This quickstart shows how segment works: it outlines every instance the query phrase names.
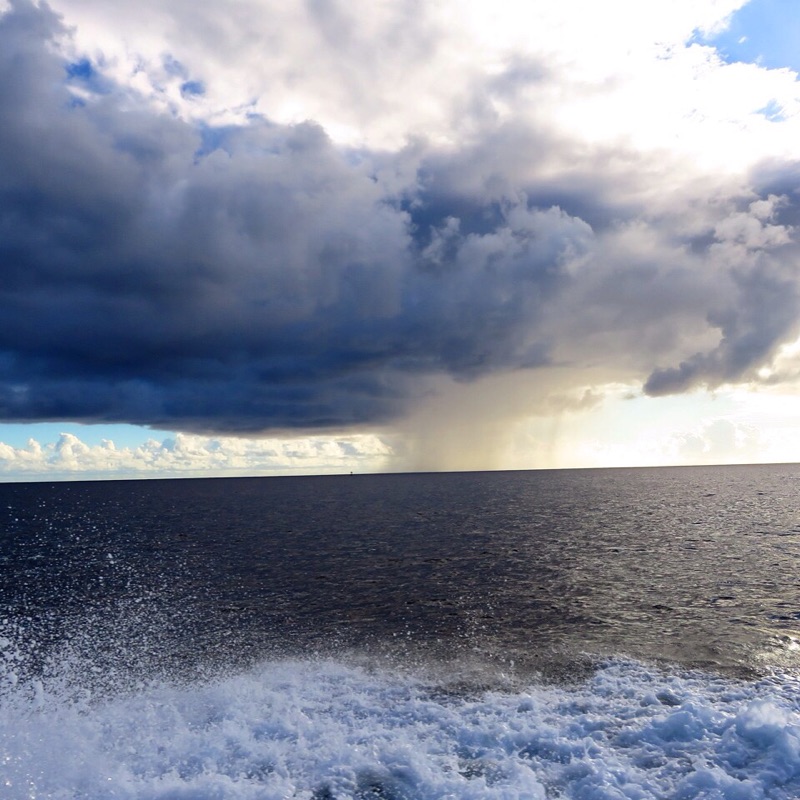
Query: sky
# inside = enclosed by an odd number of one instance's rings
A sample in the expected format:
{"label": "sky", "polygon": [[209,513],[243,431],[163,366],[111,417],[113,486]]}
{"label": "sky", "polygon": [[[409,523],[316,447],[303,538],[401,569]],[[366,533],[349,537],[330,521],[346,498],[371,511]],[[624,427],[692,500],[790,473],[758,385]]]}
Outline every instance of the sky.
{"label": "sky", "polygon": [[230,0],[204,5],[182,1],[0,0],[0,481],[478,469],[516,469],[800,461],[800,55],[800,10],[794,0],[323,0]]}

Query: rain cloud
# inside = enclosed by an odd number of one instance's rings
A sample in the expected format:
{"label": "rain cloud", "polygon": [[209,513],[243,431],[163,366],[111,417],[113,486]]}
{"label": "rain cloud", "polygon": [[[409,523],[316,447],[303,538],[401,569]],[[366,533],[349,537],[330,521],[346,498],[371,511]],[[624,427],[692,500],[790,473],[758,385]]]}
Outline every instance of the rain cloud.
{"label": "rain cloud", "polygon": [[[792,220],[797,217],[796,165],[770,166],[769,180],[723,175],[710,180],[687,167],[685,158],[644,153],[623,142],[591,144],[563,137],[547,119],[504,111],[533,92],[546,92],[561,78],[542,61],[511,59],[498,74],[472,76],[458,103],[460,138],[410,136],[399,148],[339,140],[318,120],[283,122],[257,110],[231,121],[204,119],[156,105],[146,93],[119,81],[110,65],[78,49],[68,24],[47,5],[14,0],[0,18],[0,413],[4,421],[64,420],[137,423],[174,430],[247,435],[272,430],[347,429],[391,423],[409,414],[446,380],[464,384],[519,371],[545,383],[553,372],[570,371],[579,387],[584,370],[601,370],[606,379],[635,381],[653,396],[751,379],[798,330],[797,248]],[[166,57],[161,64],[186,109],[212,92],[214,79]],[[336,3],[316,2],[308,5],[328,43],[342,47],[358,33]],[[435,28],[420,31],[416,50],[404,40],[394,49],[421,63],[435,47]],[[364,91],[365,76],[348,71],[349,92]]]}

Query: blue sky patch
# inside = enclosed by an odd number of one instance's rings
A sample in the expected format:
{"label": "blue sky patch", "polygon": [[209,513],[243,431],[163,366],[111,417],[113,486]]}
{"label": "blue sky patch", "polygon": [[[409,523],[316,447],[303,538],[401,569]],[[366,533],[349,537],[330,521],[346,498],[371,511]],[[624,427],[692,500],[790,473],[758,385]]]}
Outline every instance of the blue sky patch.
{"label": "blue sky patch", "polygon": [[196,160],[206,156],[218,149],[225,149],[226,140],[233,129],[229,126],[223,126],[215,127],[213,126],[201,125],[199,130],[201,141],[201,146],[195,151],[194,155]]}
{"label": "blue sky patch", "polygon": [[66,65],[66,72],[69,78],[79,79],[86,81],[90,80],[96,73],[91,63],[88,59],[84,58],[76,62],[70,63]]}
{"label": "blue sky patch", "polygon": [[192,80],[184,82],[181,86],[181,94],[183,97],[202,96],[206,91],[203,82],[199,81]]}
{"label": "blue sky patch", "polygon": [[68,81],[74,84],[79,84],[90,91],[97,94],[104,94],[109,92],[109,87],[108,82],[100,71],[97,70],[90,60],[86,58],[82,58],[77,61],[66,64],[65,69]]}
{"label": "blue sky patch", "polygon": [[756,111],[768,120],[772,122],[780,122],[785,120],[786,118],[783,112],[783,108],[777,101],[773,99],[762,108]]}
{"label": "blue sky patch", "polygon": [[127,424],[84,425],[72,422],[45,422],[41,423],[0,423],[0,441],[16,448],[26,448],[28,440],[32,438],[43,445],[56,442],[62,433],[73,434],[89,446],[98,446],[106,438],[114,442],[117,448],[129,447],[136,448],[149,439],[161,440],[166,434],[162,431],[155,431],[139,426]]}
{"label": "blue sky patch", "polygon": [[755,63],[767,68],[789,68],[800,73],[800,3],[796,0],[752,0],[732,15],[729,27],[718,35],[702,40],[717,49],[724,60],[730,63]]}

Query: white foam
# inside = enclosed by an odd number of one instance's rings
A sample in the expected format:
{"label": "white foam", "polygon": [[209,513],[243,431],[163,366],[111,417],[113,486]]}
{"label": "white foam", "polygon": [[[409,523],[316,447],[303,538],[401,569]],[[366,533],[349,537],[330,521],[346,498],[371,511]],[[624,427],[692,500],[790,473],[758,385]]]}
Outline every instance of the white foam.
{"label": "white foam", "polygon": [[372,671],[336,662],[283,662],[266,663],[245,673],[185,686],[154,683],[102,701],[39,683],[7,683],[0,710],[0,794],[3,798],[195,800],[255,798],[395,798],[573,798],[581,800],[696,798],[727,800],[786,799],[800,797],[800,719],[797,682],[791,676],[744,682],[703,675],[667,674],[634,662],[608,663],[583,684],[572,688],[532,685],[522,690],[455,693],[424,676],[388,671]]}

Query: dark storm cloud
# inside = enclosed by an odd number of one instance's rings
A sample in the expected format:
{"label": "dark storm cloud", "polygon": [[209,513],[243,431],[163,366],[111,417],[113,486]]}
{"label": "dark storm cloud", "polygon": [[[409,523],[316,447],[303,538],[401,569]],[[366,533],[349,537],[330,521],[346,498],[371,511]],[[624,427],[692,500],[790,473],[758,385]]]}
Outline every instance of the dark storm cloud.
{"label": "dark storm cloud", "polygon": [[[530,321],[560,282],[559,254],[573,238],[583,237],[585,225],[554,212],[530,210],[525,203],[493,210],[492,223],[476,233],[450,215],[425,224],[427,245],[414,245],[415,220],[376,181],[368,154],[343,152],[313,123],[284,127],[255,119],[249,126],[206,132],[176,118],[150,112],[136,97],[119,89],[87,92],[97,69],[85,61],[67,65],[48,45],[64,33],[55,14],[18,0],[0,21],[0,252],[2,287],[0,414],[5,419],[115,420],[220,430],[349,425],[391,418],[421,389],[417,377],[442,372],[467,378],[500,368],[544,363],[547,344],[530,336]],[[551,219],[559,219],[559,234],[542,236]],[[74,102],[75,83],[83,90],[83,102]]]}
{"label": "dark storm cloud", "polygon": [[[800,303],[797,281],[798,250],[790,233],[800,219],[800,183],[792,165],[762,167],[754,174],[751,188],[710,185],[698,195],[658,195],[664,172],[656,162],[607,147],[581,153],[569,142],[558,141],[544,129],[537,131],[514,122],[491,127],[475,142],[454,153],[432,155],[424,161],[418,207],[409,209],[421,232],[428,232],[449,212],[480,234],[496,225],[505,199],[522,186],[528,205],[557,207],[572,218],[586,222],[593,239],[578,246],[587,265],[581,270],[568,269],[569,278],[551,305],[563,313],[552,329],[553,339],[583,353],[586,364],[644,370],[644,392],[655,397],[754,378],[754,370],[768,362],[780,345],[797,335]],[[699,351],[693,349],[673,367],[651,367],[707,339],[710,332],[720,341]],[[573,244],[581,241],[574,232],[568,237]]]}
{"label": "dark storm cloud", "polygon": [[[288,126],[253,117],[246,126],[208,127],[155,111],[132,91],[116,85],[86,58],[67,62],[52,45],[67,35],[57,15],[26,0],[14,0],[0,22],[0,413],[5,420],[125,421],[186,429],[249,432],[278,428],[337,427],[392,420],[428,390],[428,379],[441,373],[467,381],[493,372],[545,366],[562,350],[586,352],[588,361],[652,372],[645,390],[657,394],[735,379],[767,356],[794,325],[797,310],[795,285],[762,253],[755,268],[715,251],[738,235],[713,227],[728,211],[707,211],[709,222],[680,228],[695,212],[660,207],[640,167],[611,152],[578,153],[544,129],[493,119],[482,102],[473,102],[470,142],[446,149],[418,143],[394,154],[338,148],[314,122]],[[512,97],[517,85],[546,79],[539,65],[516,65],[475,91]],[[346,33],[347,17],[331,2],[310,2],[309,6],[336,38]],[[636,224],[651,232],[663,224],[662,249],[639,253],[628,240]],[[681,332],[687,325],[721,331],[720,345],[703,351]],[[206,88],[175,61],[183,95],[197,99]],[[750,255],[761,252],[752,230],[742,248]]]}
{"label": "dark storm cloud", "polygon": [[777,344],[784,342],[796,328],[800,306],[796,284],[782,275],[776,275],[766,266],[745,274],[734,274],[733,278],[738,291],[735,302],[709,314],[709,323],[721,332],[721,340],[717,346],[709,351],[696,353],[675,367],[654,370],[644,385],[644,391],[651,396],[681,393],[701,385],[715,387],[727,382],[736,382],[746,376],[753,368],[765,363]]}

